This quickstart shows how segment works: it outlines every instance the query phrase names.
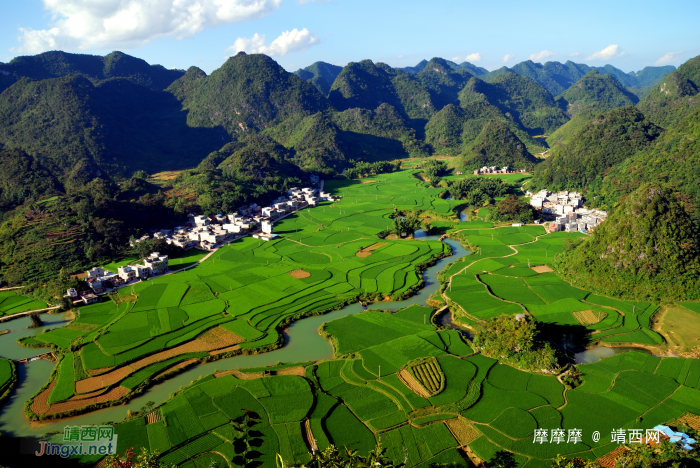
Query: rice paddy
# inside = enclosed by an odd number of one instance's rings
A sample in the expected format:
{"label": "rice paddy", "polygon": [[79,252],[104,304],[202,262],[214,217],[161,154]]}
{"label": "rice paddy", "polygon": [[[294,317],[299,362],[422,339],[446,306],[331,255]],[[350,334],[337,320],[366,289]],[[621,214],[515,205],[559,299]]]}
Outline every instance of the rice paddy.
{"label": "rice paddy", "polygon": [[[543,467],[560,453],[592,460],[608,452],[609,439],[592,440],[593,430],[609,435],[614,428],[644,428],[700,412],[700,367],[694,359],[662,358],[632,351],[579,367],[584,384],[569,391],[553,375],[523,372],[474,352],[460,331],[440,329],[430,321],[436,309],[416,305],[391,313],[367,311],[328,322],[319,331],[333,343],[333,359],[252,370],[218,372],[193,381],[157,408],[115,426],[121,450],[143,447],[160,452],[161,462],[183,467],[240,466],[246,462],[265,467],[276,467],[276,453],[289,463],[308,463],[310,450],[335,445],[365,454],[381,445],[392,460],[410,467],[444,463],[468,464],[465,450],[487,462],[500,449],[512,452],[518,466]],[[96,406],[113,403],[148,385],[150,379],[184,364],[247,352],[263,352],[281,345],[280,330],[294,320],[338,308],[353,301],[405,297],[423,284],[417,267],[447,253],[442,242],[380,239],[375,235],[391,226],[393,210],[426,210],[447,216],[453,204],[406,171],[374,177],[372,183],[328,181],[325,188],[344,199],[297,213],[274,225],[279,238],[268,243],[246,238],[216,252],[211,258],[191,270],[143,282],[120,292],[118,300],[83,307],[73,325],[34,337],[62,354],[57,376],[28,406],[36,415],[56,417],[83,410],[87,401]],[[453,222],[448,233],[473,247],[473,254],[447,267],[439,278],[457,320],[471,325],[501,314],[529,314],[547,325],[575,329],[595,341],[622,343],[657,343],[650,322],[657,306],[602,297],[562,281],[549,268],[571,233],[546,234],[541,226],[495,228],[484,222]],[[582,429],[582,441],[568,444],[532,444],[536,428]],[[237,425],[247,410],[256,414],[249,441],[244,441]]]}

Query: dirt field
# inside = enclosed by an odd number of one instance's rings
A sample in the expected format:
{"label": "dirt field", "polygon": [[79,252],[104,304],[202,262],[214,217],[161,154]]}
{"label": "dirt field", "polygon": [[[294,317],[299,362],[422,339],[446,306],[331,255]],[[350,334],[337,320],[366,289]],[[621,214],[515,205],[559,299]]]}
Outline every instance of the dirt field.
{"label": "dirt field", "polygon": [[532,270],[538,273],[544,273],[553,272],[553,270],[548,266],[544,265],[541,265],[537,266],[531,267]]}
{"label": "dirt field", "polygon": [[459,416],[458,418],[450,419],[445,422],[445,423],[455,438],[462,447],[466,446],[475,440],[481,435],[479,431],[474,428],[471,424]]}
{"label": "dirt field", "polygon": [[46,414],[52,414],[68,412],[70,411],[79,409],[89,405],[106,402],[119,399],[130,392],[130,390],[124,387],[119,386],[102,395],[91,398],[79,400],[71,400],[51,405]]}
{"label": "dirt field", "polygon": [[312,275],[308,272],[301,269],[297,269],[299,270],[294,270],[290,272],[289,271],[289,275],[293,277],[293,278],[300,279],[306,278],[311,276]]}
{"label": "dirt field", "polygon": [[690,351],[700,345],[700,314],[678,305],[675,305],[666,307],[660,311],[653,325],[653,329],[663,335],[675,352]]}
{"label": "dirt field", "polygon": [[597,459],[596,461],[601,467],[606,468],[615,468],[615,463],[618,457],[623,453],[628,450],[625,446],[619,446],[612,451],[605,455]]}
{"label": "dirt field", "polygon": [[82,394],[80,395],[74,395],[74,396],[69,399],[71,400],[81,400],[91,398],[97,396],[101,394],[106,390],[102,389],[101,389],[94,392]]}
{"label": "dirt field", "polygon": [[236,350],[240,348],[238,345],[235,345],[219,349],[212,351],[208,353],[213,356],[232,351]]}
{"label": "dirt field", "polygon": [[227,347],[236,345],[244,340],[242,338],[221,328],[217,327],[206,332],[195,340],[165,351],[160,352],[135,362],[127,366],[121,367],[110,372],[76,382],[76,392],[81,393],[91,392],[118,382],[132,373],[151,364],[163,361],[179,355],[195,352],[208,352],[222,347]]}
{"label": "dirt field", "polygon": [[424,398],[428,398],[430,396],[421,384],[415,380],[415,379],[406,369],[402,369],[398,374],[400,379],[404,384],[418,395]]}
{"label": "dirt field", "polygon": [[[228,375],[233,375],[237,378],[243,380],[248,380],[255,379],[264,377],[262,372],[254,372],[248,373],[237,370],[227,370],[214,374],[215,378],[219,378]],[[288,375],[305,376],[305,368],[302,366],[296,366],[294,367],[285,368],[275,371],[274,370],[274,375]]]}
{"label": "dirt field", "polygon": [[586,326],[591,325],[597,323],[608,315],[604,313],[600,312],[595,312],[591,310],[585,310],[583,311],[577,311],[573,312],[574,317],[583,325]]}
{"label": "dirt field", "polygon": [[678,419],[680,422],[684,423],[691,428],[697,431],[700,431],[700,416],[688,412]]}
{"label": "dirt field", "polygon": [[48,411],[49,407],[48,403],[48,399],[55,385],[56,381],[55,380],[51,382],[48,388],[35,397],[30,407],[33,412],[38,415],[43,415]]}
{"label": "dirt field", "polygon": [[363,258],[368,257],[371,255],[371,251],[375,250],[387,244],[383,242],[379,242],[362,249],[356,253],[356,256],[359,257]]}
{"label": "dirt field", "polygon": [[161,411],[157,410],[156,411],[149,413],[146,417],[147,424],[152,424],[157,422],[160,421],[160,412]]}

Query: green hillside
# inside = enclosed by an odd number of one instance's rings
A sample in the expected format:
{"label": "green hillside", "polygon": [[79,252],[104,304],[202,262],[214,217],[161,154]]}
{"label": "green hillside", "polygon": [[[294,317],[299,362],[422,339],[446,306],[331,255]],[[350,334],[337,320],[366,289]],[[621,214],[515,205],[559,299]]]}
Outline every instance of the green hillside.
{"label": "green hillside", "polygon": [[654,88],[639,104],[639,108],[655,123],[666,128],[676,124],[687,115],[700,106],[700,55],[684,63],[675,71],[664,78],[661,84]]}
{"label": "green hillside", "polygon": [[700,172],[700,109],[696,109],[658,138],[654,144],[639,152],[613,168],[605,177],[601,194],[608,205],[612,205],[624,195],[633,191],[644,182],[667,183],[683,195],[684,206],[696,219],[700,219]]}
{"label": "green hillside", "polygon": [[472,78],[459,94],[459,100],[462,106],[475,102],[486,102],[496,107],[507,117],[513,120],[524,130],[533,135],[537,135],[551,131],[566,122],[567,118],[557,104],[551,94],[530,78],[520,76],[513,73],[508,73],[504,75],[495,77],[488,83],[478,78]]}
{"label": "green hillside", "polygon": [[655,184],[643,184],[635,192],[624,198],[609,217],[587,237],[555,260],[556,269],[564,277],[578,287],[619,297],[660,300],[697,299],[700,295],[700,238],[698,228],[671,190]]}
{"label": "green hillside", "polygon": [[438,154],[457,155],[461,153],[465,146],[473,141],[478,137],[482,130],[489,122],[498,121],[503,122],[526,146],[531,153],[540,152],[544,150],[528,133],[523,130],[514,122],[506,117],[498,108],[487,103],[478,101],[465,104],[462,108],[451,104],[446,106],[432,117],[425,127],[426,143],[432,145],[433,151]]}
{"label": "green hillside", "polygon": [[581,130],[587,121],[599,114],[616,108],[634,105],[639,101],[638,97],[624,88],[616,78],[610,75],[604,75],[595,70],[592,70],[556,99],[561,107],[571,119],[570,121],[549,135],[546,142],[551,146],[566,143],[577,131]]}
{"label": "green hillside", "polygon": [[401,110],[401,101],[391,81],[391,75],[370,60],[364,60],[360,62],[352,62],[343,68],[333,83],[328,97],[334,108],[340,111],[352,108],[375,109],[384,102]]}
{"label": "green hillside", "polygon": [[466,147],[460,160],[463,167],[469,170],[480,168],[484,166],[507,166],[514,170],[527,169],[532,169],[537,160],[529,153],[524,143],[510,130],[506,124],[500,121],[492,121],[485,125],[476,139]]}
{"label": "green hillside", "polygon": [[297,70],[294,74],[305,80],[310,82],[315,85],[324,96],[327,96],[330,91],[331,86],[342,69],[342,67],[319,61],[311,65],[302,69]]}
{"label": "green hillside", "polygon": [[635,107],[629,106],[599,115],[585,123],[582,129],[575,133],[565,145],[556,145],[550,152],[548,158],[538,166],[532,183],[538,186],[553,189],[578,189],[600,187],[603,178],[612,167],[650,145],[661,133],[662,129],[651,122]]}
{"label": "green hillside", "polygon": [[148,89],[121,78],[105,80],[95,85],[83,76],[71,75],[64,77],[34,81],[24,77],[0,94],[0,142],[7,147],[22,148],[69,185],[82,184],[103,173],[129,175],[140,169],[153,172],[165,169],[171,170],[194,166],[209,153],[231,139],[222,129],[210,128],[196,129],[189,126],[177,100],[167,93]]}
{"label": "green hillside", "polygon": [[49,197],[60,192],[61,188],[59,183],[50,172],[31,156],[20,150],[0,148],[0,215],[26,202],[30,202]]}
{"label": "green hillside", "polygon": [[184,70],[169,70],[160,65],[150,65],[145,61],[117,51],[111,53],[103,57],[94,55],[75,54],[59,51],[52,51],[32,56],[18,56],[6,64],[0,63],[0,92],[23,77],[39,80],[62,77],[69,75],[80,75],[87,78],[95,84],[100,81],[111,78],[122,78],[154,90],[163,90],[184,74]]}
{"label": "green hillside", "polygon": [[259,131],[275,125],[287,118],[310,115],[328,108],[328,103],[313,85],[286,71],[273,60],[265,55],[239,53],[229,59],[209,76],[202,76],[190,69],[187,74],[167,88],[182,104],[183,110],[187,111],[187,124],[192,127],[215,128],[223,128],[230,136]]}

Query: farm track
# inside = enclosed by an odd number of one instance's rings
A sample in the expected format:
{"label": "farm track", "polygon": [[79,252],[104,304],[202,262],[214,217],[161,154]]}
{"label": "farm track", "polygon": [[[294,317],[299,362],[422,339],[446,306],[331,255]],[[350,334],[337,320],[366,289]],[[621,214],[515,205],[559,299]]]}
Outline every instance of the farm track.
{"label": "farm track", "polygon": [[[534,240],[529,242],[519,244],[507,245],[514,252],[508,255],[495,257],[483,257],[473,261],[457,272],[450,276],[445,290],[442,295],[446,301],[450,301],[454,304],[468,317],[475,321],[483,323],[484,321],[467,313],[461,305],[449,297],[446,293],[450,290],[453,277],[463,272],[478,262],[484,259],[507,258],[519,254],[519,252],[514,246],[525,245],[535,243],[543,236],[547,234],[542,234],[544,235],[536,236]],[[510,301],[506,301],[492,294],[487,286],[487,292],[492,296],[501,301],[511,303]],[[468,231],[472,229],[460,229],[454,233]],[[513,303],[518,305],[529,314],[529,312],[521,304]],[[487,230],[491,229],[495,230],[499,228],[488,228]],[[480,284],[483,284],[479,279]]]}

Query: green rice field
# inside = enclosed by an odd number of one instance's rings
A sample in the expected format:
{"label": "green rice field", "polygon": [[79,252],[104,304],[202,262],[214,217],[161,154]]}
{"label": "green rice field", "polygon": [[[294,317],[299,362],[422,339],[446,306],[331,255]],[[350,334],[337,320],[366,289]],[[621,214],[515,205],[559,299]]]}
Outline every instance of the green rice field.
{"label": "green rice field", "polygon": [[[612,450],[609,435],[613,429],[649,428],[691,412],[700,416],[700,367],[694,359],[662,358],[638,352],[621,353],[594,363],[579,365],[583,384],[568,390],[553,374],[524,372],[474,352],[466,335],[434,324],[436,308],[415,304],[396,311],[370,310],[327,322],[318,331],[333,344],[333,358],[299,364],[287,363],[241,373],[234,370],[203,376],[180,388],[163,404],[115,425],[121,454],[128,448],[157,450],[162,464],[190,468],[257,466],[276,468],[278,455],[287,463],[307,463],[314,446],[322,450],[332,445],[366,454],[380,446],[391,459],[410,468],[444,464],[471,466],[463,446],[485,462],[503,449],[512,453],[518,467],[545,467],[559,454],[593,460]],[[145,388],[154,377],[188,360],[200,361],[271,350],[281,345],[282,329],[305,316],[321,314],[353,302],[406,298],[423,286],[419,268],[449,254],[449,247],[438,241],[379,239],[377,234],[391,227],[393,211],[424,210],[448,219],[459,202],[444,199],[408,170],[359,181],[328,180],[324,189],[343,199],[298,212],[274,225],[278,237],[269,243],[246,237],[216,251],[209,259],[189,270],[138,283],[97,304],[82,307],[71,325],[34,336],[27,344],[45,344],[61,356],[52,387],[43,394],[53,408],[111,389],[123,388],[127,395]],[[606,298],[562,281],[548,268],[567,240],[580,234],[546,234],[541,226],[500,227],[478,220],[470,222],[444,221],[449,236],[471,247],[472,254],[446,266],[439,278],[457,323],[472,325],[502,314],[528,314],[550,327],[565,327],[595,343],[655,345],[662,338],[650,328],[657,305]],[[533,444],[535,429],[581,429],[582,439],[575,443]],[[247,411],[256,416],[247,437],[238,425]],[[593,430],[604,435],[594,442]]]}

